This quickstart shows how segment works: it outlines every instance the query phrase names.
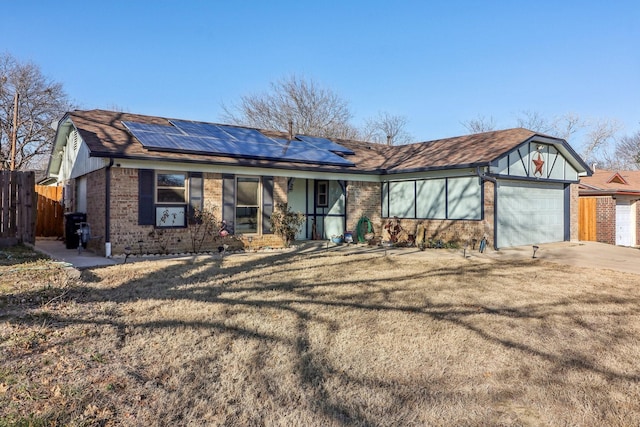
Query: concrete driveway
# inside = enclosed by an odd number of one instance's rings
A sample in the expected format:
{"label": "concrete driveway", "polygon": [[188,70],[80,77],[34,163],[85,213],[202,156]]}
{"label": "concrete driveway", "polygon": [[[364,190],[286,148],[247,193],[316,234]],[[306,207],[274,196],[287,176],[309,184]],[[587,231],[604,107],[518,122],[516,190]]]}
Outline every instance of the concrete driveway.
{"label": "concrete driveway", "polygon": [[[617,246],[595,242],[579,241],[581,242],[563,242],[544,244],[540,244],[536,254],[536,258],[557,263],[589,268],[606,269],[636,274],[640,275],[640,249]],[[534,252],[531,245],[511,248],[505,248],[491,254],[496,257],[524,257],[531,258]]]}

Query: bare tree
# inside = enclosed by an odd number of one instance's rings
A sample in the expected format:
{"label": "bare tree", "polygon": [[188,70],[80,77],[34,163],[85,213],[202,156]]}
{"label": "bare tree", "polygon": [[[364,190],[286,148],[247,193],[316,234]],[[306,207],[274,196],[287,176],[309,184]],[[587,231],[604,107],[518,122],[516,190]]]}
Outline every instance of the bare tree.
{"label": "bare tree", "polygon": [[[584,160],[590,162],[597,162],[601,164],[611,165],[617,162],[611,152],[611,146],[617,133],[622,127],[617,120],[603,118],[592,120],[584,120],[575,114],[566,114],[552,119],[548,119],[537,112],[523,111],[517,118],[518,126],[535,131],[564,139],[573,145],[581,147],[581,154]],[[574,139],[582,139],[578,143]]]}
{"label": "bare tree", "polygon": [[350,123],[352,116],[348,103],[331,90],[319,86],[313,81],[293,76],[271,83],[271,92],[242,96],[238,105],[222,106],[224,112],[222,118],[225,122],[259,128],[287,131],[292,121],[294,133],[305,134],[335,138],[355,138],[358,132]]}
{"label": "bare tree", "polygon": [[38,166],[49,153],[55,132],[51,126],[53,122],[61,118],[63,114],[73,108],[69,102],[61,84],[47,79],[41,72],[38,66],[32,63],[21,63],[9,54],[0,54],[0,167],[8,168],[11,161],[11,138],[13,130],[14,104],[16,93],[18,97],[18,108],[16,134],[15,169],[22,170]]}
{"label": "bare tree", "polygon": [[554,118],[551,125],[553,136],[561,138],[567,141],[571,141],[575,134],[577,133],[587,125],[577,114],[572,113],[568,113]]}
{"label": "bare tree", "polygon": [[555,129],[554,130],[553,122],[546,118],[536,111],[525,110],[520,112],[516,117],[516,121],[517,127],[525,128],[530,130],[544,134],[553,134]]}
{"label": "bare tree", "polygon": [[495,130],[496,126],[494,119],[491,115],[488,119],[486,116],[477,115],[477,118],[461,122],[462,125],[472,134],[481,133]]}
{"label": "bare tree", "polygon": [[618,121],[611,119],[597,119],[588,124],[586,135],[582,147],[582,155],[583,159],[589,162],[604,160],[611,157],[610,153],[611,143],[615,140],[615,136],[622,126]]}
{"label": "bare tree", "polygon": [[620,138],[616,145],[615,151],[611,163],[611,169],[621,170],[622,169],[640,169],[640,131],[636,131],[636,133],[630,136],[624,136]]}
{"label": "bare tree", "polygon": [[366,120],[364,128],[362,138],[368,141],[393,145],[397,145],[406,144],[412,142],[413,138],[406,130],[407,120],[406,116],[397,115],[393,115],[387,112],[379,112],[377,116]]}

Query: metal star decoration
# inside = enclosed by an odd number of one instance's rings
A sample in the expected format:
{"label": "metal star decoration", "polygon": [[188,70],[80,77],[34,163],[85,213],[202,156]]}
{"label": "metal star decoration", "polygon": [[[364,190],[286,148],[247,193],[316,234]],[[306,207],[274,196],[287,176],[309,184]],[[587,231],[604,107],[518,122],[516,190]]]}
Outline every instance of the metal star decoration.
{"label": "metal star decoration", "polygon": [[543,167],[545,162],[542,158],[540,153],[538,153],[538,155],[537,159],[533,159],[533,162],[535,166],[534,176],[535,176],[539,173],[541,177],[543,174]]}

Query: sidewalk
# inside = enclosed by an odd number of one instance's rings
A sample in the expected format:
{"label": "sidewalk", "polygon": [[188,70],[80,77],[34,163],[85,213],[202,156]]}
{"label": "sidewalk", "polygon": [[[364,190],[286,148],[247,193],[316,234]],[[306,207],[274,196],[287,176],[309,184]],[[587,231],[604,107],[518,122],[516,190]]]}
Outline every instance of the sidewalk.
{"label": "sidewalk", "polygon": [[77,249],[67,249],[64,242],[60,240],[48,239],[37,239],[34,248],[43,253],[56,260],[66,262],[79,269],[102,266],[108,266],[122,263],[123,260],[116,260],[97,255],[87,250],[78,251]]}

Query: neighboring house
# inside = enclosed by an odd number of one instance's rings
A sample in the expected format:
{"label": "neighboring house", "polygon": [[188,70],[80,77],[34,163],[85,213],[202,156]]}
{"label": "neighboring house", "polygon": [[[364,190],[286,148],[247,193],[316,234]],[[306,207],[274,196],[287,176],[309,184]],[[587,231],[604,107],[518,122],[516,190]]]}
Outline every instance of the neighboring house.
{"label": "neighboring house", "polygon": [[590,175],[590,169],[564,140],[518,128],[393,147],[359,141],[335,140],[246,128],[99,110],[69,112],[59,122],[48,169],[49,184],[64,186],[67,212],[85,212],[94,237],[89,246],[103,254],[122,253],[126,246],[154,250],[153,232],[160,232],[169,242],[172,251],[188,250],[188,211],[209,201],[216,205],[230,232],[253,247],[278,245],[282,242],[271,233],[269,218],[276,204],[287,202],[293,210],[303,212],[307,219],[297,239],[328,238],[356,228],[363,216],[369,218],[377,235],[381,235],[388,220],[397,216],[407,234],[415,234],[419,224],[424,226],[429,238],[464,241],[485,237],[493,248],[577,239],[578,177]]}
{"label": "neighboring house", "polygon": [[636,246],[640,244],[640,185],[640,171],[620,171],[598,170],[591,176],[581,178],[579,188],[580,201],[579,206],[579,240],[595,241],[624,246]]}

